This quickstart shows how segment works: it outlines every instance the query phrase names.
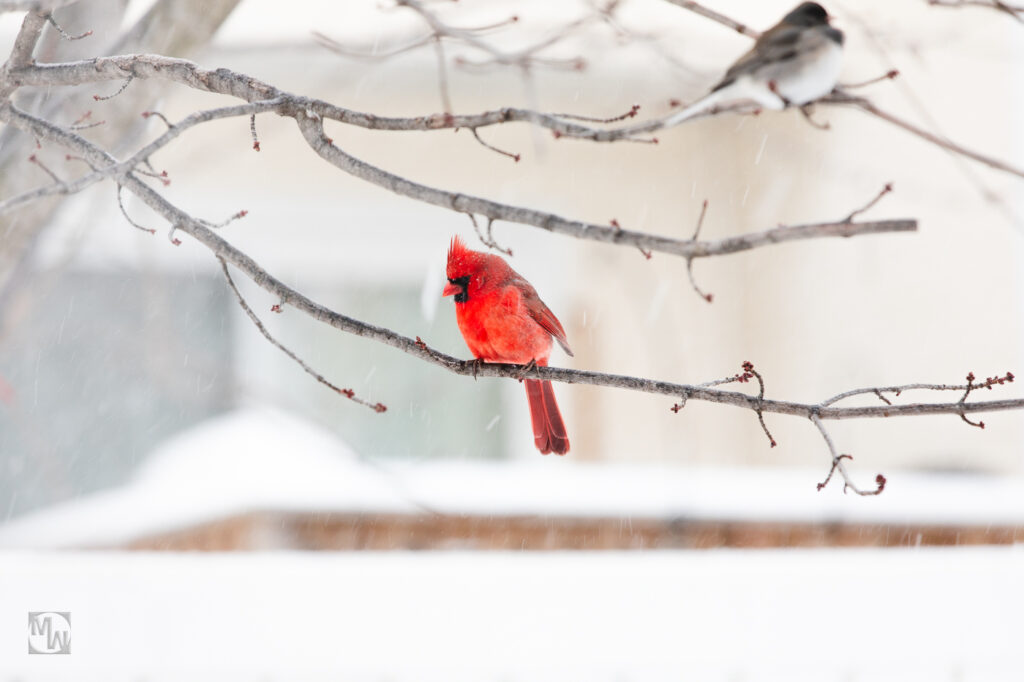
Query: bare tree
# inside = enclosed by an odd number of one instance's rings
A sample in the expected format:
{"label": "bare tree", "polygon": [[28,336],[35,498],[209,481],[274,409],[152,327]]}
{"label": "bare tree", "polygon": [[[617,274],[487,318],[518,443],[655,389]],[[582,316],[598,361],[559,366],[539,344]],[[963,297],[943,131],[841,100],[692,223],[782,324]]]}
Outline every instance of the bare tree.
{"label": "bare tree", "polygon": [[[219,224],[191,214],[168,200],[161,190],[167,179],[150,164],[151,157],[193,127],[226,118],[248,118],[254,150],[260,151],[257,116],[270,113],[292,120],[310,150],[344,173],[407,198],[467,215],[485,245],[499,250],[491,229],[495,221],[531,226],[557,234],[683,258],[696,293],[712,301],[693,279],[692,262],[799,240],[916,231],[916,219],[859,220],[892,189],[889,184],[861,208],[841,210],[824,222],[773,227],[721,240],[700,239],[702,213],[689,240],[624,229],[616,220],[601,225],[417,182],[355,157],[325,132],[324,121],[382,131],[468,130],[488,150],[518,160],[518,155],[487,143],[479,133],[490,128],[521,122],[558,138],[603,143],[659,143],[652,134],[663,128],[669,116],[633,123],[638,107],[612,118],[588,117],[509,107],[473,114],[454,114],[446,71],[450,66],[446,46],[454,42],[481,55],[478,61],[459,56],[458,64],[466,68],[512,67],[528,76],[536,67],[579,68],[583,59],[549,58],[546,51],[592,23],[611,26],[629,41],[645,39],[617,23],[618,2],[608,2],[531,45],[511,52],[495,47],[486,36],[506,23],[468,28],[452,26],[431,5],[414,0],[397,0],[423,20],[423,33],[372,54],[319,35],[320,41],[343,56],[379,58],[430,45],[436,51],[441,112],[406,118],[385,117],[290,92],[284,88],[226,68],[208,68],[173,55],[187,55],[206,42],[238,1],[204,2],[201,26],[170,21],[165,12],[192,11],[181,3],[158,3],[138,24],[96,56],[48,50],[44,46],[60,39],[87,46],[86,32],[100,20],[88,10],[102,3],[53,0],[0,2],[0,11],[23,12],[23,22],[0,74],[0,119],[5,125],[0,152],[0,214],[17,215],[17,229],[8,226],[0,256],[0,287],[13,288],[32,245],[64,198],[101,182],[113,183],[125,219],[140,230],[157,231],[130,218],[120,200],[125,193],[133,195],[167,221],[166,236],[176,245],[182,232],[206,247],[218,261],[242,308],[264,336],[328,388],[380,412],[387,409],[329,381],[270,335],[232,281],[229,264],[281,301],[273,308],[291,307],[339,330],[376,341],[460,375],[541,379],[618,388],[670,396],[676,413],[691,399],[749,409],[757,416],[771,446],[775,444],[764,415],[789,415],[811,420],[826,442],[831,467],[823,487],[837,470],[846,487],[861,495],[881,493],[886,481],[879,473],[872,488],[855,485],[825,424],[828,420],[946,414],[982,428],[969,414],[1024,408],[1024,398],[968,402],[971,393],[1014,381],[1010,371],[980,381],[969,373],[963,383],[914,383],[853,389],[813,403],[765,399],[765,380],[749,361],[734,375],[705,383],[685,384],[581,370],[479,363],[442,354],[424,342],[326,308],[283,282],[216,232],[244,211]],[[872,81],[839,88],[818,102],[820,106],[853,108],[880,119],[946,151],[1008,175],[1024,179],[1024,170],[937,135],[882,109],[869,98],[850,94],[853,89],[898,76],[893,70]],[[145,83],[173,83],[225,97],[228,103],[172,121],[152,108],[153,92],[138,87]],[[754,39],[759,32],[696,2],[666,1]],[[98,99],[119,98],[113,113],[102,123],[81,112],[82,94]],[[80,165],[53,170],[32,149],[58,149]],[[958,399],[896,403],[897,398],[909,391],[959,395]],[[880,399],[877,406],[841,407],[837,403],[866,393]],[[143,118],[162,120],[166,130],[144,142]],[[760,113],[741,105],[710,109],[704,116]],[[722,389],[724,384],[755,382],[756,395]],[[43,184],[23,171],[27,164],[37,165],[50,179]],[[1018,9],[996,2],[994,7],[1019,18]],[[101,84],[103,95],[82,88]],[[807,122],[820,126],[806,108]]]}

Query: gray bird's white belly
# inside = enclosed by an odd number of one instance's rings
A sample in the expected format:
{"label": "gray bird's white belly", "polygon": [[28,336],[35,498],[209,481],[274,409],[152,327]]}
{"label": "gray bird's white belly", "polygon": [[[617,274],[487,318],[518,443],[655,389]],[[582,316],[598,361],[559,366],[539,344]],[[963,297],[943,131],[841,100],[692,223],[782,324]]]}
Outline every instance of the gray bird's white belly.
{"label": "gray bird's white belly", "polygon": [[[800,57],[801,64],[797,66],[781,64],[766,70],[764,75],[775,82],[776,91],[792,104],[802,105],[824,96],[831,92],[837,83],[842,64],[842,47],[831,40],[826,40],[811,53]],[[772,74],[771,70],[776,70],[777,74]]]}

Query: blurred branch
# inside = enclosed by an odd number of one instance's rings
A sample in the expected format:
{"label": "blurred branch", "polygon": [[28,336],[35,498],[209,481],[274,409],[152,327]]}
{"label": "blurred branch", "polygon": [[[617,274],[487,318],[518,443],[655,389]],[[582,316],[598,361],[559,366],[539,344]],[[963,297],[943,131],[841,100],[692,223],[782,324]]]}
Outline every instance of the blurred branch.
{"label": "blurred branch", "polygon": [[20,11],[37,12],[45,13],[72,4],[80,0],[0,0],[0,13]]}
{"label": "blurred branch", "polygon": [[[984,201],[1003,214],[1011,224],[1020,223],[1021,219],[1014,208],[1012,200],[1001,191],[994,188],[989,180],[981,176],[968,158],[948,149],[945,152],[950,156],[956,168]],[[903,98],[913,112],[916,120],[933,134],[939,137],[946,137],[932,107],[919,94],[914,84],[903,78],[897,79],[898,71],[893,69],[884,75],[894,79],[894,89],[902,93]],[[850,15],[851,23],[858,27],[869,48],[877,54],[880,63],[892,64],[896,61],[891,52],[891,41],[873,25],[857,14]],[[848,92],[853,87],[849,84],[841,84],[840,89]]]}
{"label": "blurred branch", "polygon": [[520,19],[514,15],[503,21],[482,26],[466,28],[455,27],[444,21],[425,3],[415,0],[396,0],[396,6],[409,8],[417,13],[429,29],[426,34],[382,50],[359,50],[348,47],[318,32],[314,32],[314,37],[325,47],[342,56],[361,59],[384,59],[429,45],[434,45],[438,66],[438,82],[443,111],[449,114],[452,109],[448,83],[448,65],[444,44],[448,41],[482,52],[488,57],[480,61],[470,61],[460,56],[454,61],[461,66],[480,68],[491,66],[514,66],[526,73],[533,65],[581,67],[583,63],[581,58],[562,60],[545,59],[538,56],[540,52],[566,39],[579,29],[602,17],[601,13],[595,12],[560,28],[547,38],[514,52],[501,51],[481,37],[485,34],[513,25]]}
{"label": "blurred branch", "polygon": [[[81,2],[58,13],[63,26],[72,33],[80,34],[97,29],[89,39],[72,43],[58,39],[52,50],[46,47],[46,35],[42,31],[53,10],[74,3],[60,0],[37,2],[41,9],[27,13],[10,58],[0,73],[0,103],[10,100],[20,86],[10,75],[14,69],[33,64],[31,57],[38,43],[41,53],[62,59],[77,58],[87,49],[92,52],[151,51],[187,57],[205,46],[240,0],[179,0],[157,2],[125,32],[120,32],[126,1]],[[19,220],[10,222],[0,245],[0,311],[26,280],[23,266],[61,204],[45,197],[75,191],[53,192],[54,187],[27,205],[23,200]],[[149,127],[137,114],[164,94],[155,82],[150,88],[137,83],[119,96],[115,106],[104,107],[102,116],[107,125],[95,130],[92,136],[106,146],[118,150],[134,143]],[[22,171],[24,160],[35,146],[35,140],[19,139],[11,128],[0,131],[0,199],[23,195],[34,190],[32,177]],[[31,93],[32,99],[21,97],[18,102],[25,110],[49,120],[76,119],[93,103],[92,94],[76,87],[58,91],[47,88]],[[130,74],[121,73],[120,77],[106,80],[125,81]]]}
{"label": "blurred branch", "polygon": [[1024,6],[1010,4],[999,0],[926,0],[929,5],[949,8],[968,7],[986,8],[998,11],[1011,17],[1020,23],[1024,23]]}
{"label": "blurred branch", "polygon": [[516,14],[504,20],[476,27],[456,27],[445,21],[428,4],[419,0],[396,0],[396,6],[413,10],[426,24],[428,31],[424,34],[383,49],[361,50],[349,47],[318,32],[314,33],[315,38],[327,48],[342,56],[360,59],[383,59],[433,44],[438,52],[442,97],[446,104],[445,111],[449,111],[445,94],[447,65],[442,44],[447,41],[485,54],[486,58],[479,61],[471,61],[459,56],[455,61],[458,65],[479,68],[490,66],[513,66],[525,72],[537,65],[552,67],[582,68],[583,58],[554,59],[540,57],[540,53],[566,40],[582,28],[599,21],[611,21],[618,2],[614,0],[603,7],[594,7],[584,16],[558,28],[546,37],[516,51],[503,51],[484,39],[484,35],[515,25],[520,20]]}

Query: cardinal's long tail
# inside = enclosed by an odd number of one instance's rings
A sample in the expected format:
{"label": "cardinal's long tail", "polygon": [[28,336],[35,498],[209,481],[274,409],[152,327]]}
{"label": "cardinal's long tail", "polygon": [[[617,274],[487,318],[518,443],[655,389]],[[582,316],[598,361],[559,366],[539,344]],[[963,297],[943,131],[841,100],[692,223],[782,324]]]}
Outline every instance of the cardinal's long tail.
{"label": "cardinal's long tail", "polygon": [[550,382],[526,379],[524,382],[527,394],[536,447],[543,454],[553,453],[563,455],[569,451],[569,442],[564,424]]}

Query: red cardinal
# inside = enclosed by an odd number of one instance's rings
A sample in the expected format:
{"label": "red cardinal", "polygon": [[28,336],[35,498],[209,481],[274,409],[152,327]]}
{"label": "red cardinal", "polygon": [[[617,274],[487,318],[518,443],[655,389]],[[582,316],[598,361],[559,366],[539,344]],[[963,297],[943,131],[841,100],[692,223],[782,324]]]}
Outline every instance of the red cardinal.
{"label": "red cardinal", "polygon": [[[539,297],[533,286],[517,273],[500,257],[467,249],[459,237],[454,237],[448,254],[447,271],[448,282],[443,291],[444,296],[454,295],[458,325],[467,345],[476,358],[490,362],[547,365],[554,337],[569,356],[573,355],[560,322]],[[569,440],[550,382],[526,379],[525,383],[536,446],[542,454],[554,453],[562,455],[569,451]]]}

